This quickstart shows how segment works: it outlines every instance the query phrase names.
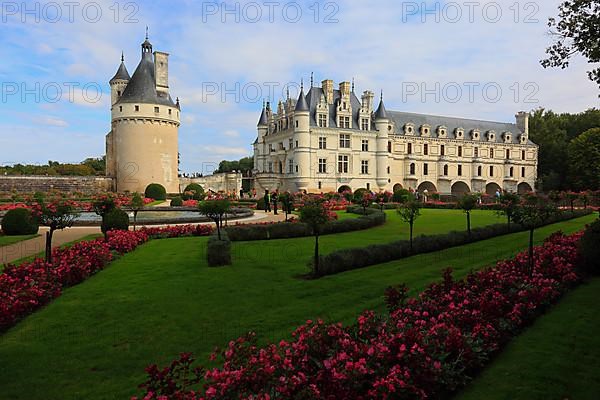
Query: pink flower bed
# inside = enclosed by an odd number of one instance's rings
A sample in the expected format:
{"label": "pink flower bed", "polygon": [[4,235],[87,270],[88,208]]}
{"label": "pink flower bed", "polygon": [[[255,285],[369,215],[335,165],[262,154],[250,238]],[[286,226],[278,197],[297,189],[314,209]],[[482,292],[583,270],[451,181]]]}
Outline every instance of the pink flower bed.
{"label": "pink flower bed", "polygon": [[[164,399],[325,399],[356,399],[439,398],[462,386],[509,340],[579,280],[574,268],[578,257],[577,245],[581,234],[566,236],[555,234],[536,250],[536,264],[532,275],[526,274],[527,252],[519,253],[514,259],[500,262],[494,267],[470,274],[463,280],[453,280],[450,269],[446,271],[442,281],[431,285],[416,298],[406,299],[406,288],[390,288],[385,292],[390,314],[382,317],[368,310],[360,315],[354,325],[343,327],[340,323],[326,324],[322,321],[308,321],[294,331],[292,340],[258,347],[252,334],[230,342],[223,352],[211,355],[211,359],[221,358],[220,367],[207,370],[192,367],[193,359],[190,354],[183,354],[169,366],[162,369],[153,364],[147,368],[148,380],[140,386],[146,390],[143,400]],[[202,391],[194,392],[189,387],[202,383]]]}
{"label": "pink flower bed", "polygon": [[133,250],[139,245],[153,238],[166,238],[184,236],[202,236],[209,235],[214,228],[203,225],[185,225],[162,228],[144,228],[135,232],[131,231],[119,231],[109,232],[108,241],[101,239],[80,242],[66,248],[57,248],[53,250],[52,264],[46,264],[42,258],[18,266],[7,264],[0,276],[0,331],[6,330],[21,319],[35,311],[60,295],[63,289],[78,284],[105,267],[114,259],[115,255],[122,255]]}

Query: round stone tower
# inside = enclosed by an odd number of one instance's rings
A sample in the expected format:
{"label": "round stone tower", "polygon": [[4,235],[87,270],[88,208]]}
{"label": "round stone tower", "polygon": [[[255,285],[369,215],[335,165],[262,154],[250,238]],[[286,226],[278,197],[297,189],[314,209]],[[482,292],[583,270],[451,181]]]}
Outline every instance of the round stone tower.
{"label": "round stone tower", "polygon": [[178,164],[178,130],[180,123],[180,108],[179,101],[174,102],[169,94],[168,77],[168,54],[156,51],[152,53],[152,46],[147,37],[142,46],[141,60],[133,75],[129,77],[123,58],[116,74],[110,81],[111,91],[111,130],[106,137],[106,155],[107,175],[114,178],[116,192],[143,192],[149,183],[158,183],[164,186],[169,193],[179,193]]}

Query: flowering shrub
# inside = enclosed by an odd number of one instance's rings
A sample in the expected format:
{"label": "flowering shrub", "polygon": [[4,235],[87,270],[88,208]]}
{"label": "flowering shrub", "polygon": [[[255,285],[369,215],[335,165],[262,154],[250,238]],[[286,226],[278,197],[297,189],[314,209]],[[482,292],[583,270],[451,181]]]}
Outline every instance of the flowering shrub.
{"label": "flowering shrub", "polygon": [[[445,271],[442,281],[431,285],[416,298],[406,299],[404,286],[390,288],[385,292],[390,311],[388,316],[379,316],[369,310],[361,314],[354,325],[343,327],[340,323],[326,324],[322,321],[308,321],[294,331],[292,339],[258,348],[254,334],[249,334],[232,342],[219,354],[213,353],[211,359],[222,358],[222,366],[205,371],[203,388],[198,392],[183,388],[190,382],[199,383],[203,369],[192,369],[190,354],[184,354],[169,367],[160,369],[154,365],[147,368],[148,380],[140,386],[147,391],[144,400],[163,399],[350,399],[439,398],[464,385],[505,343],[578,281],[574,268],[578,258],[577,246],[581,233],[567,237],[559,233],[550,237],[537,251],[538,256],[533,275],[526,274],[527,254],[521,252],[514,259],[500,262],[494,267],[470,274],[463,280],[455,281],[450,270]],[[176,372],[183,368],[187,372],[183,381]]]}
{"label": "flowering shrub", "polygon": [[146,228],[136,231],[109,231],[107,241],[100,239],[80,242],[66,248],[56,248],[52,250],[52,263],[46,263],[42,258],[19,265],[6,265],[0,276],[0,331],[6,330],[19,320],[30,314],[60,295],[63,289],[78,284],[105,267],[117,255],[122,255],[134,250],[138,246],[152,238],[167,238],[183,236],[207,236],[213,231],[213,227],[202,225],[183,225],[161,228]]}

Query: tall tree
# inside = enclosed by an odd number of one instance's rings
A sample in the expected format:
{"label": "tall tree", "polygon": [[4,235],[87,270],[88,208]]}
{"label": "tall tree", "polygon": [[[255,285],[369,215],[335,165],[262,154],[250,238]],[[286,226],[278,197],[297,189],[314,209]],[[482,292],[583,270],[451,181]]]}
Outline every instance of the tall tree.
{"label": "tall tree", "polygon": [[408,200],[400,205],[397,209],[397,212],[403,221],[409,224],[409,230],[410,252],[413,253],[413,232],[414,224],[416,220],[420,215],[421,203],[414,199],[414,196],[410,195]]}
{"label": "tall tree", "polygon": [[570,168],[570,178],[576,190],[600,190],[600,128],[595,128],[587,131],[576,138],[569,144],[568,151],[568,156]]}
{"label": "tall tree", "polygon": [[315,238],[315,242],[313,264],[313,274],[315,277],[320,275],[319,262],[319,237],[321,229],[321,226],[327,222],[329,218],[328,212],[323,203],[323,199],[305,196],[303,200],[304,205],[300,210],[300,221],[309,225]]}
{"label": "tall tree", "polygon": [[[553,67],[568,68],[572,55],[579,54],[586,58],[589,64],[600,62],[600,7],[597,0],[567,0],[560,4],[558,18],[548,18],[549,33],[557,40],[545,50],[549,57],[540,61],[544,68]],[[600,85],[600,66],[588,71],[588,78]]]}

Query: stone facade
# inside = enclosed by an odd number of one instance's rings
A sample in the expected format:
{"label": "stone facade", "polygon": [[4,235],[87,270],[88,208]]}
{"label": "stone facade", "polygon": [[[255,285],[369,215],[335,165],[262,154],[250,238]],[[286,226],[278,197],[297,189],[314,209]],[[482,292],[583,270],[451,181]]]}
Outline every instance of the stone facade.
{"label": "stone facade", "polygon": [[115,190],[119,192],[143,192],[149,183],[158,183],[164,186],[169,193],[179,192],[178,163],[178,130],[180,123],[180,108],[179,101],[173,102],[169,94],[168,77],[168,54],[156,51],[152,54],[152,46],[147,38],[142,45],[142,58],[133,76],[129,77],[123,58],[116,74],[110,81],[111,89],[111,131],[106,135],[107,175],[115,180]]}
{"label": "stone facade", "polygon": [[23,193],[30,193],[38,191],[42,192],[46,192],[50,190],[59,190],[63,192],[80,192],[88,194],[102,192],[113,191],[114,179],[105,177],[81,176],[0,176],[0,192],[9,192],[13,190]]}
{"label": "stone facade", "polygon": [[537,175],[538,146],[529,140],[528,113],[518,112],[515,124],[390,111],[386,110],[382,97],[376,110],[373,105],[374,93],[367,90],[358,98],[349,82],[342,82],[336,90],[331,80],[324,80],[321,87],[311,87],[305,97],[303,89],[297,101],[289,99],[280,102],[274,112],[268,102],[264,107],[258,124],[258,137],[254,144],[255,184],[257,190],[274,189],[297,191],[322,192],[364,188],[374,191],[392,191],[402,188],[457,195],[467,192],[486,192],[493,195],[499,189],[521,193],[533,190]]}
{"label": "stone facade", "polygon": [[238,195],[240,190],[242,187],[242,173],[231,172],[233,173],[214,173],[216,174],[195,178],[180,178],[180,188],[181,193],[189,183],[196,183],[201,185],[205,191],[232,193]]}

